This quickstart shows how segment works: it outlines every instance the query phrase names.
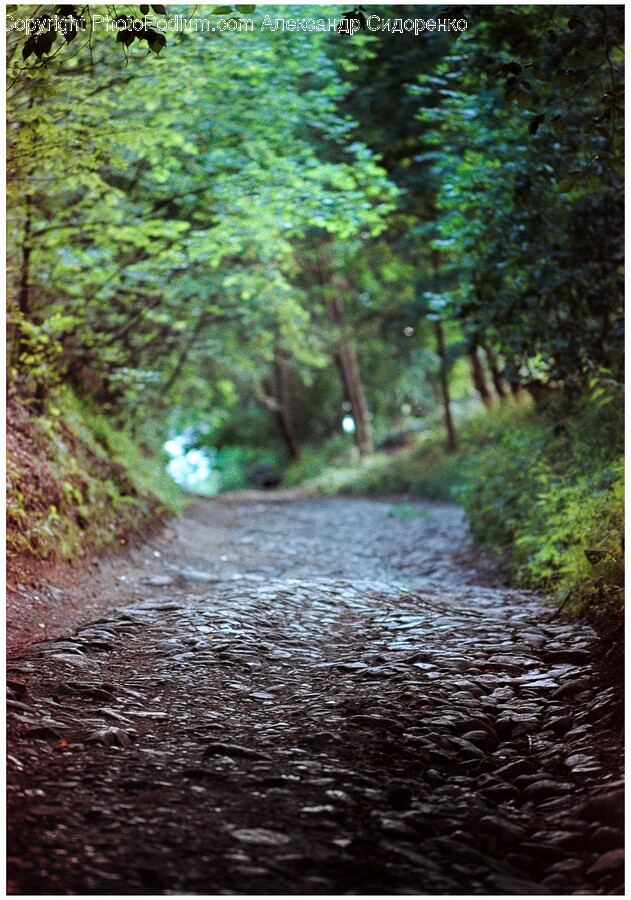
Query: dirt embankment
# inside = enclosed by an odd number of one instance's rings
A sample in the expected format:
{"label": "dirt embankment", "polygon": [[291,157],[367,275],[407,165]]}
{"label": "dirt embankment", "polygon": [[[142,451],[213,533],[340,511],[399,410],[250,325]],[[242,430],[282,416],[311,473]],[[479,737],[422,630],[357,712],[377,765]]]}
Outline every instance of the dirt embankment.
{"label": "dirt embankment", "polygon": [[8,647],[13,649],[33,641],[65,633],[111,605],[112,599],[128,597],[119,567],[128,559],[123,553],[130,542],[142,540],[160,529],[166,514],[157,499],[142,492],[122,465],[109,459],[105,448],[92,444],[59,415],[35,416],[25,401],[10,397],[7,409],[7,553]]}

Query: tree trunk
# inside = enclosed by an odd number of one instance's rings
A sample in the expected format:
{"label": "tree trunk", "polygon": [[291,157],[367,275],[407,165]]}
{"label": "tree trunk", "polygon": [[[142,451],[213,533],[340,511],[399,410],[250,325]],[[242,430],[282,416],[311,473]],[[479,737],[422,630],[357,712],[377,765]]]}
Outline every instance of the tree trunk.
{"label": "tree trunk", "polygon": [[487,384],[486,376],[483,365],[475,345],[473,345],[469,351],[468,355],[471,367],[472,377],[474,385],[479,394],[481,399],[485,406],[489,407],[492,402],[492,396]]}
{"label": "tree trunk", "polygon": [[359,453],[362,458],[372,455],[373,451],[373,442],[371,429],[360,372],[355,349],[345,333],[344,322],[344,311],[343,302],[339,297],[328,301],[328,311],[331,321],[339,328],[341,335],[336,344],[335,353],[342,380],[347,401],[350,403],[352,416],[355,424],[355,438]]}
{"label": "tree trunk", "polygon": [[18,307],[24,318],[28,320],[30,313],[30,260],[32,249],[31,238],[32,240],[32,223],[31,200],[30,195],[27,198],[27,210],[24,223],[24,235],[22,245],[22,257],[20,275],[18,298]]}
{"label": "tree trunk", "polygon": [[521,367],[521,360],[516,359],[513,363],[512,367],[509,370],[509,375],[508,380],[510,389],[513,395],[517,399],[522,394],[522,386],[520,381],[518,372]]}
{"label": "tree trunk", "polygon": [[[17,305],[22,320],[31,321],[31,287],[30,283],[31,271],[31,257],[33,246],[33,193],[28,187],[25,196],[25,210],[23,234],[21,249],[20,275],[18,284]],[[15,330],[13,347],[15,355],[15,363],[17,370],[21,368],[20,357],[29,350],[28,342],[25,338],[25,331],[18,324]],[[35,100],[32,96],[28,103],[28,109],[32,108]],[[34,170],[31,166],[29,176]]]}
{"label": "tree trunk", "polygon": [[437,351],[440,361],[439,377],[444,411],[444,416],[447,438],[447,447],[450,452],[455,452],[458,446],[456,430],[451,412],[451,401],[449,392],[448,371],[443,324],[438,319],[435,323],[435,332]]}
{"label": "tree trunk", "polygon": [[508,394],[506,387],[501,375],[495,352],[490,348],[486,348],[485,351],[487,358],[491,375],[495,390],[500,400],[505,400]]}
{"label": "tree trunk", "polygon": [[290,456],[294,460],[300,459],[300,449],[293,422],[291,411],[291,401],[288,371],[283,351],[276,346],[274,361],[275,383],[275,392],[277,404],[277,419]]}
{"label": "tree trunk", "polygon": [[31,313],[30,265],[32,249],[32,202],[31,197],[29,193],[26,198],[26,210],[21,251],[21,259],[17,295],[17,307],[20,314],[17,321],[11,325],[10,330],[7,336],[10,343],[11,360],[18,370],[21,370],[20,357],[29,351],[28,342],[25,338],[25,331],[21,328],[20,321],[30,321]]}

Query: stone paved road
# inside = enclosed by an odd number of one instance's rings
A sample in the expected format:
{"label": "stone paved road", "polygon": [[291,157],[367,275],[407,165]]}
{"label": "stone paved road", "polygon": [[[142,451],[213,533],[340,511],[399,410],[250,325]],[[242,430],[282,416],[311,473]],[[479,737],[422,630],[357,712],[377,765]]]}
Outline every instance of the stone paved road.
{"label": "stone paved road", "polygon": [[[532,594],[476,585],[476,573],[455,561],[467,540],[461,514],[452,506],[334,499],[280,502],[243,499],[199,503],[178,524],[176,538],[161,552],[159,574],[136,573],[142,598],[63,639],[33,646],[9,660],[9,893],[17,894],[623,894],[621,749],[606,727],[610,696],[597,685],[592,672],[593,635],[587,627],[562,622]],[[228,543],[213,543],[218,521],[230,529]]]}

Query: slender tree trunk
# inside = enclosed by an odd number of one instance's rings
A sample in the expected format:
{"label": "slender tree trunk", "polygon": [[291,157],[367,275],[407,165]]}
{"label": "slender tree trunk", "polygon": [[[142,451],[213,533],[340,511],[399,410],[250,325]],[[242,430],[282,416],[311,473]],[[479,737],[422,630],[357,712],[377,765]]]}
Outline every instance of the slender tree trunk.
{"label": "slender tree trunk", "polygon": [[[31,286],[30,282],[31,268],[32,240],[32,195],[28,193],[26,199],[26,212],[24,224],[24,233],[22,245],[19,287],[18,292],[18,307],[23,320],[32,321],[31,296]],[[31,403],[33,411],[39,415],[43,414],[48,391],[48,386],[40,375],[36,382]],[[20,358],[23,353],[27,354],[29,350],[29,342],[22,330],[17,341],[17,368],[21,369]]]}
{"label": "slender tree trunk", "polygon": [[450,452],[455,452],[458,446],[457,435],[451,411],[451,400],[449,390],[448,370],[443,323],[438,319],[435,323],[435,332],[437,351],[440,361],[440,367],[439,374],[444,413],[444,418],[447,437],[447,447]]}
{"label": "slender tree trunk", "polygon": [[[33,195],[31,189],[27,188],[25,199],[25,213],[21,252],[20,275],[18,285],[17,304],[22,320],[31,321],[31,258],[33,246]],[[25,339],[25,332],[18,326],[15,333],[15,362],[18,369],[20,368],[20,356],[28,350],[28,343]],[[28,103],[28,109],[32,108],[35,100],[32,96]],[[32,166],[28,175],[33,171]]]}
{"label": "slender tree trunk", "polygon": [[356,351],[344,322],[344,304],[341,296],[342,286],[336,284],[332,272],[332,258],[325,248],[331,243],[331,237],[327,235],[317,262],[317,276],[319,280],[329,319],[338,331],[338,336],[334,350],[335,359],[338,366],[346,399],[351,407],[351,412],[355,425],[355,440],[360,457],[364,458],[373,455],[373,438]]}
{"label": "slender tree trunk", "polygon": [[274,361],[275,383],[275,390],[277,405],[277,419],[290,456],[294,460],[299,460],[301,453],[293,422],[291,411],[291,400],[288,370],[283,352],[280,348],[276,346]]}
{"label": "slender tree trunk", "polygon": [[345,333],[344,322],[344,311],[343,302],[339,297],[328,301],[328,311],[331,321],[339,328],[341,335],[337,342],[335,349],[336,360],[339,368],[347,400],[351,406],[351,412],[355,425],[355,437],[360,457],[367,457],[373,454],[373,443],[372,434],[356,352],[353,345]]}
{"label": "slender tree trunk", "polygon": [[[31,317],[31,291],[30,280],[32,245],[32,201],[31,194],[26,195],[26,212],[24,220],[23,235],[22,239],[20,268],[17,293],[17,305],[20,315],[19,319],[30,321]],[[19,320],[12,327],[8,336],[11,343],[11,357],[17,369],[21,369],[20,356],[28,351],[28,343],[25,338],[25,331],[20,327]]]}
{"label": "slender tree trunk", "polygon": [[30,313],[30,262],[32,250],[32,221],[31,198],[29,194],[27,197],[27,210],[24,223],[24,229],[22,247],[20,276],[18,296],[18,306],[20,311],[25,319],[29,317]]}
{"label": "slender tree trunk", "polygon": [[501,401],[505,400],[508,394],[506,387],[501,375],[495,352],[490,348],[486,348],[485,351],[487,358],[491,375],[495,390]]}
{"label": "slender tree trunk", "polygon": [[489,407],[492,402],[492,396],[487,384],[484,368],[478,352],[477,348],[474,344],[469,351],[468,355],[471,367],[472,377],[474,385],[479,394],[481,399],[485,406]]}
{"label": "slender tree trunk", "polygon": [[195,341],[199,336],[207,323],[207,317],[202,313],[199,317],[194,327],[191,335],[186,341],[181,350],[175,365],[170,375],[167,379],[163,387],[163,397],[169,392],[180,376],[189,356],[190,351]]}
{"label": "slender tree trunk", "polygon": [[517,400],[522,392],[522,386],[519,377],[518,372],[521,366],[521,360],[515,359],[508,379],[510,389],[513,395]]}

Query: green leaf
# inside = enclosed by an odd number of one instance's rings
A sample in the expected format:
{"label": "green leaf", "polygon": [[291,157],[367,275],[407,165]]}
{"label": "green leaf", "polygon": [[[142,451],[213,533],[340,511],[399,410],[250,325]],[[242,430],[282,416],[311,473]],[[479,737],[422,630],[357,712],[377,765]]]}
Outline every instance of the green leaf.
{"label": "green leaf", "polygon": [[584,29],[586,27],[583,20],[577,16],[573,15],[568,21],[568,29],[573,30],[580,26]]}
{"label": "green leaf", "polygon": [[560,193],[567,193],[574,189],[579,182],[580,176],[580,172],[574,172],[557,182],[557,188]]}
{"label": "green leaf", "polygon": [[159,34],[155,39],[149,42],[150,50],[158,55],[161,51],[166,45],[167,41],[164,35]]}
{"label": "green leaf", "polygon": [[520,75],[522,71],[522,67],[519,63],[515,62],[511,62],[506,64],[503,68],[504,68],[506,72],[516,76]]}
{"label": "green leaf", "polygon": [[236,11],[244,15],[250,15],[254,13],[256,9],[256,5],[236,5]]}
{"label": "green leaf", "polygon": [[123,29],[118,32],[116,40],[117,43],[121,43],[126,46],[130,46],[133,42],[135,38],[135,34],[133,32]]}
{"label": "green leaf", "polygon": [[534,102],[531,92],[527,88],[520,84],[517,89],[512,96],[512,97],[519,107],[528,110],[532,109]]}
{"label": "green leaf", "polygon": [[552,129],[554,133],[557,138],[563,138],[567,131],[567,125],[565,121],[557,117],[554,121],[552,125]]}
{"label": "green leaf", "polygon": [[225,15],[229,14],[233,12],[233,7],[229,6],[219,6],[214,8],[211,12],[211,14],[216,15]]}

